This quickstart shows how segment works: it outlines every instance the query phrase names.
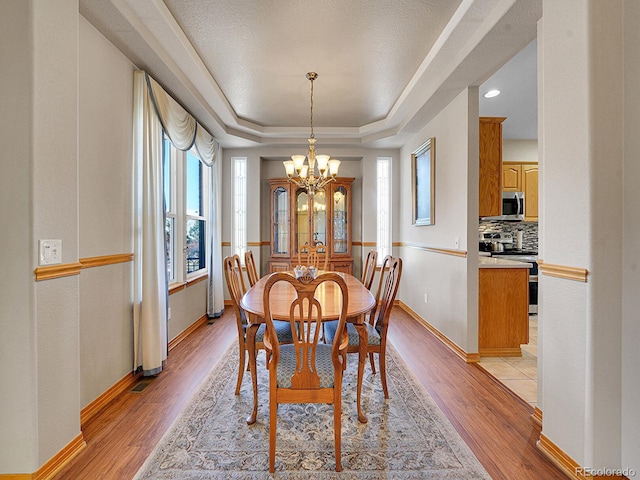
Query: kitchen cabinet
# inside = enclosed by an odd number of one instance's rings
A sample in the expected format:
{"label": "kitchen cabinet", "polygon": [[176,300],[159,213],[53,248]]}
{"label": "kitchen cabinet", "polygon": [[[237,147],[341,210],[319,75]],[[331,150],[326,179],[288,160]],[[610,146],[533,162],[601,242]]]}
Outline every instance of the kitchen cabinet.
{"label": "kitchen cabinet", "polygon": [[505,192],[518,192],[522,191],[522,164],[516,164],[503,162],[502,169],[502,190]]}
{"label": "kitchen cabinet", "polygon": [[284,178],[268,180],[271,206],[270,253],[268,261],[268,272],[291,270],[296,264],[299,247],[306,243],[311,244],[321,243],[327,246],[328,263],[331,270],[349,273],[353,273],[353,260],[351,252],[351,216],[352,206],[351,189],[354,178],[339,177],[310,196],[305,189],[296,186]]}
{"label": "kitchen cabinet", "polygon": [[502,179],[503,191],[522,191],[525,195],[525,221],[538,221],[538,164],[533,162],[519,162],[505,161],[502,165]]}
{"label": "kitchen cabinet", "polygon": [[481,257],[479,270],[478,351],[480,356],[522,356],[521,345],[529,343],[529,264],[493,258]]}
{"label": "kitchen cabinet", "polygon": [[502,123],[507,117],[480,117],[479,123],[479,217],[502,215]]}
{"label": "kitchen cabinet", "polygon": [[539,216],[538,211],[539,202],[538,201],[538,194],[539,190],[538,185],[538,164],[523,164],[522,185],[523,191],[525,195],[525,221],[537,221]]}

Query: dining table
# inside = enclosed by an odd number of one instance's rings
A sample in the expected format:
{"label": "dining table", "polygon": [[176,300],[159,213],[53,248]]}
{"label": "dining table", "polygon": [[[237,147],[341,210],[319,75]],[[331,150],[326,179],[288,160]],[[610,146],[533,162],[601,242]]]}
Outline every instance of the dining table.
{"label": "dining table", "polygon": [[[346,282],[348,294],[347,322],[354,324],[359,336],[360,345],[358,359],[357,408],[358,420],[363,423],[367,423],[367,418],[361,408],[361,394],[365,363],[367,358],[367,349],[368,335],[365,323],[365,314],[371,311],[375,305],[375,298],[359,279],[350,274],[336,271]],[[254,424],[257,418],[258,400],[256,356],[256,333],[261,324],[265,322],[264,317],[263,296],[265,283],[271,275],[267,275],[259,279],[257,283],[248,289],[241,299],[240,306],[247,314],[248,324],[246,338],[253,392],[253,409],[247,420],[247,424]],[[273,319],[288,321],[290,307],[296,296],[296,289],[287,282],[278,282],[272,288],[270,298],[270,306]],[[323,321],[339,319],[341,308],[341,296],[339,288],[334,282],[325,282],[318,287],[315,297],[321,304]],[[324,271],[318,271],[319,276]]]}

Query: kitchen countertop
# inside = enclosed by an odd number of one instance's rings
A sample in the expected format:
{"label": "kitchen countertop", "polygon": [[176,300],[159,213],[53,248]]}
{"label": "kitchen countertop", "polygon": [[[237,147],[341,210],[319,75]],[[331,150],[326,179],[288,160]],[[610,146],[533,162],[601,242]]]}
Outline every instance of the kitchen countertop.
{"label": "kitchen countertop", "polygon": [[502,258],[479,256],[479,268],[531,268],[534,266],[530,263],[521,261],[509,260]]}

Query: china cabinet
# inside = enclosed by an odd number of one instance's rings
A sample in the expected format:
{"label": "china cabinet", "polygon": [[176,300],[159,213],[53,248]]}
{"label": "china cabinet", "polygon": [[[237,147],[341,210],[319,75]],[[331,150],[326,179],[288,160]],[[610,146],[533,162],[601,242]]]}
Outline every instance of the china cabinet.
{"label": "china cabinet", "polygon": [[351,207],[352,203],[351,189],[354,178],[338,178],[310,196],[306,190],[289,182],[286,178],[269,180],[271,218],[270,235],[270,254],[268,262],[269,272],[289,270],[295,266],[299,247],[305,244],[324,244],[327,248],[328,262],[330,270],[353,273],[353,259],[351,253]]}

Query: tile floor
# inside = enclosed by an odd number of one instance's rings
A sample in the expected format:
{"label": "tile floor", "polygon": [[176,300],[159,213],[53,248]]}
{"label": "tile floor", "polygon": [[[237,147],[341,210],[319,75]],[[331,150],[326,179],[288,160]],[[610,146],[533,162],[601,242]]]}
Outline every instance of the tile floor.
{"label": "tile floor", "polygon": [[482,357],[479,365],[487,371],[521,398],[534,407],[537,405],[537,347],[538,319],[537,315],[531,315],[529,319],[529,343],[526,345],[522,345],[522,357]]}

